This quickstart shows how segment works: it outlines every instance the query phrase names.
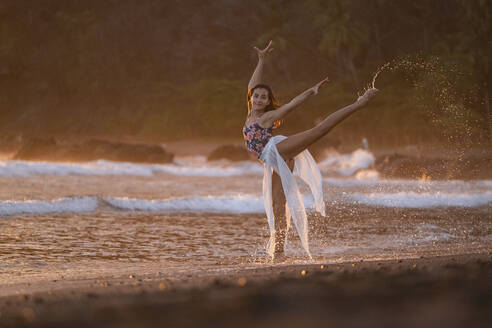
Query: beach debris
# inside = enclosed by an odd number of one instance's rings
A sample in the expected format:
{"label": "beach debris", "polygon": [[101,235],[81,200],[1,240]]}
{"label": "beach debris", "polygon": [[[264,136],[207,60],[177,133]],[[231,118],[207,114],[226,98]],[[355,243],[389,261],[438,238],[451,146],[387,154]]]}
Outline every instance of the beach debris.
{"label": "beach debris", "polygon": [[130,279],[134,279],[135,277],[135,275],[131,274],[129,276]]}
{"label": "beach debris", "polygon": [[352,267],[355,267],[356,264],[354,263],[353,262]]}
{"label": "beach debris", "polygon": [[223,287],[225,286],[224,282],[217,278],[213,280],[213,284],[216,286]]}
{"label": "beach debris", "polygon": [[413,264],[412,268],[415,269],[417,265],[418,264]]}
{"label": "beach debris", "polygon": [[103,287],[107,287],[112,285],[108,282],[106,281],[104,281],[103,285],[105,286]]}
{"label": "beach debris", "polygon": [[167,287],[165,283],[164,282],[160,282],[158,287],[159,287],[160,290],[165,290]]}
{"label": "beach debris", "polygon": [[324,269],[326,267],[324,265],[320,265],[320,269]]}
{"label": "beach debris", "polygon": [[246,285],[247,281],[247,279],[243,277],[240,277],[237,282],[238,282],[238,285],[242,287]]}
{"label": "beach debris", "polygon": [[28,322],[32,322],[36,320],[36,315],[33,309],[29,307],[25,307],[24,309],[23,307],[22,313],[24,317]]}
{"label": "beach debris", "polygon": [[302,270],[301,272],[301,276],[302,274],[303,276],[307,274],[307,271],[306,270]]}

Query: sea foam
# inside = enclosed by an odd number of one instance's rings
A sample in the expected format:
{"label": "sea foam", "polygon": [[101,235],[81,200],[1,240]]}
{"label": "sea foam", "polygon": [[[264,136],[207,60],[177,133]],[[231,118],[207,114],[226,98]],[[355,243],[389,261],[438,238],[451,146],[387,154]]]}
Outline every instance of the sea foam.
{"label": "sea foam", "polygon": [[238,195],[236,196],[224,196],[214,197],[210,196],[200,197],[192,197],[174,198],[163,200],[149,200],[126,198],[104,198],[105,201],[114,207],[125,210],[157,212],[196,212],[219,213],[260,213],[264,211],[263,202],[263,198],[251,195]]}
{"label": "sea foam", "polygon": [[[187,197],[151,200],[120,197],[105,197],[101,200],[116,210],[164,213],[218,213],[231,214],[254,213],[264,213],[264,205],[262,196],[251,194],[241,194],[230,196],[193,196]],[[355,203],[374,206],[401,208],[455,207],[474,207],[492,204],[492,191],[480,193],[421,193],[409,192],[387,193],[345,193],[340,201],[349,205]],[[13,201],[15,200],[0,201],[0,216],[24,214],[40,215],[54,213],[84,213],[98,211],[99,196],[85,196],[83,197],[68,197],[46,201],[34,200]],[[310,194],[303,195],[303,200],[308,211],[313,210],[313,200]]]}
{"label": "sea foam", "polygon": [[[264,213],[264,204],[263,197],[252,195],[238,195],[234,196],[202,196],[174,198],[159,200],[148,200],[129,198],[104,198],[104,201],[116,208],[125,210],[151,212],[171,213],[176,212],[191,212],[214,213],[230,213],[234,214],[249,213]],[[307,210],[312,210],[314,205],[313,197],[308,194],[303,196],[303,200]]]}
{"label": "sea foam", "polygon": [[[35,175],[121,175],[152,176],[156,174],[163,174],[187,176],[220,177],[227,177],[249,175],[263,175],[263,166],[258,162],[231,162],[226,160],[207,162],[205,157],[196,156],[194,157],[176,158],[173,164],[151,164],[120,162],[115,162],[104,160],[80,163],[70,163],[23,161],[7,160],[0,161],[0,176],[7,177],[23,177]],[[338,154],[330,155],[323,161],[319,165],[323,173],[331,175],[353,176],[357,171],[369,168],[374,162],[374,156],[368,151],[358,149],[352,153],[343,155]],[[371,174],[372,179],[377,178],[377,174],[374,170]]]}
{"label": "sea foam", "polygon": [[66,163],[44,162],[12,161],[9,160],[5,161],[0,161],[0,176],[7,177],[25,177],[35,175],[119,175],[152,176],[157,173],[162,174],[189,176],[222,177],[245,175],[259,175],[263,173],[263,169],[260,164],[252,162],[226,163],[213,163],[179,162],[172,164],[142,164],[101,160],[84,163]]}
{"label": "sea foam", "polygon": [[44,162],[12,161],[0,161],[0,176],[9,177],[40,175],[127,175],[151,176],[153,173],[151,168],[147,165],[142,165],[130,163],[120,163],[102,160],[84,163],[66,163]]}
{"label": "sea foam", "polygon": [[349,198],[361,204],[376,206],[404,208],[418,208],[441,207],[473,207],[486,205],[492,203],[492,192],[488,191],[489,192],[477,193],[440,193],[442,192],[430,193],[426,192],[422,193],[409,192],[387,193],[369,193],[371,194],[356,193],[350,194]]}
{"label": "sea foam", "polygon": [[373,164],[375,160],[374,156],[371,152],[362,149],[358,149],[353,152],[349,154],[331,154],[325,159],[318,164],[323,173],[334,174],[345,176],[350,176],[354,175],[358,171],[364,169],[370,168]]}
{"label": "sea foam", "polygon": [[358,179],[357,176],[348,178],[340,178],[327,177],[323,179],[323,183],[326,189],[341,188],[352,188],[365,189],[365,192],[369,191],[378,192],[415,192],[419,194],[424,194],[431,195],[439,193],[448,193],[453,194],[458,193],[474,195],[483,192],[492,191],[492,185],[489,180],[473,180],[469,181],[457,180],[422,180],[400,179]]}
{"label": "sea foam", "polygon": [[87,197],[69,197],[57,199],[49,201],[30,200],[22,201],[14,201],[10,200],[4,201],[0,201],[0,215],[6,216],[8,215],[31,214],[39,214],[62,213],[66,212],[73,213],[91,212],[96,210],[98,206],[98,202],[97,197],[85,196]]}

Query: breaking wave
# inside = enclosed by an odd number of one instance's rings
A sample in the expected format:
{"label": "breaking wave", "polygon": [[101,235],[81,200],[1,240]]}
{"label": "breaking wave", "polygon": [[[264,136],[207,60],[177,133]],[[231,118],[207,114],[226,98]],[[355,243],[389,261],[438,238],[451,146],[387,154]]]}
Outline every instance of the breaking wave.
{"label": "breaking wave", "polygon": [[[84,213],[97,211],[101,202],[109,206],[109,210],[122,211],[131,211],[165,213],[223,213],[228,214],[265,213],[262,196],[248,194],[244,195],[240,194],[233,196],[197,196],[151,200],[120,197],[105,197],[101,198],[97,196],[69,197],[45,201],[37,200],[30,200],[16,201],[12,200],[0,201],[0,215],[5,216],[26,214],[39,215],[54,213]],[[474,207],[492,204],[492,191],[480,193],[421,193],[409,192],[387,193],[345,193],[341,200],[348,205],[355,203],[373,206],[400,208],[456,207]],[[306,207],[310,211],[313,206],[313,198],[308,194],[303,196]],[[107,206],[103,209],[108,210]]]}
{"label": "breaking wave", "polygon": [[7,177],[23,177],[35,175],[122,175],[151,176],[155,174],[164,174],[188,176],[223,177],[253,174],[259,175],[263,173],[263,169],[260,164],[252,162],[228,163],[192,163],[158,164],[140,164],[121,162],[114,162],[103,160],[85,163],[65,163],[45,162],[9,161],[0,161],[0,176]]}
{"label": "breaking wave", "polygon": [[68,212],[73,213],[77,213],[92,212],[96,210],[98,206],[98,201],[97,197],[85,196],[87,197],[68,197],[47,201],[32,200],[18,201],[9,200],[5,201],[0,201],[0,215],[6,216],[9,215],[32,214],[39,214],[62,213]]}
{"label": "breaking wave", "polygon": [[393,207],[402,208],[417,208],[440,207],[474,207],[486,205],[492,203],[492,192],[477,193],[440,193],[442,192],[430,193],[400,192],[396,193],[372,193],[368,194],[356,193],[349,195],[350,198],[358,203],[375,206]]}

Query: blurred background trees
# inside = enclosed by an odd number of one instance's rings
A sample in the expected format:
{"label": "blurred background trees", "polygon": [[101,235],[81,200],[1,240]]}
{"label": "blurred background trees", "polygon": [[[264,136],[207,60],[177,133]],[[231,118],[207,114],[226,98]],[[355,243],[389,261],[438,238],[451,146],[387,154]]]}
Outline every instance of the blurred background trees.
{"label": "blurred background trees", "polygon": [[[153,142],[190,138],[241,139],[241,129],[246,112],[246,85],[257,61],[252,46],[263,46],[272,38],[276,49],[267,63],[266,80],[284,103],[328,74],[332,82],[318,97],[314,97],[287,121],[281,132],[290,133],[313,125],[314,121],[353,101],[371,80],[374,73],[386,62],[396,63],[409,55],[420,58],[382,73],[375,85],[382,91],[371,107],[343,123],[332,135],[346,142],[359,142],[364,135],[374,144],[389,146],[426,142],[449,142],[449,135],[442,131],[459,131],[473,142],[486,142],[492,138],[492,116],[490,101],[492,93],[492,1],[478,0],[308,0],[300,1],[274,0],[252,1],[224,0],[150,0],[139,2],[128,0],[39,0],[2,0],[0,6],[0,136],[27,136],[71,138],[92,137],[120,138]],[[436,95],[446,88],[445,102]],[[433,63],[432,69],[424,63]]]}

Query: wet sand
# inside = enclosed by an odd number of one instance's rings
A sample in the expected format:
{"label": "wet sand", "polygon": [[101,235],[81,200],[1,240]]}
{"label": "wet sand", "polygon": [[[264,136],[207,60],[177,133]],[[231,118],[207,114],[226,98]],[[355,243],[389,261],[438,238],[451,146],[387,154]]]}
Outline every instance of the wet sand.
{"label": "wet sand", "polygon": [[33,283],[29,288],[34,292],[14,293],[0,298],[0,326],[5,327],[187,327],[195,326],[208,327],[232,326],[237,327],[324,327],[329,326],[372,327],[489,327],[492,316],[492,252],[476,254],[381,261],[366,261],[324,264],[280,264],[264,265],[253,268],[236,268],[232,266],[227,270],[198,272],[193,274],[170,277],[163,274],[78,280],[65,280]]}

